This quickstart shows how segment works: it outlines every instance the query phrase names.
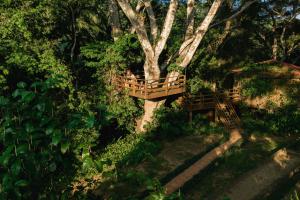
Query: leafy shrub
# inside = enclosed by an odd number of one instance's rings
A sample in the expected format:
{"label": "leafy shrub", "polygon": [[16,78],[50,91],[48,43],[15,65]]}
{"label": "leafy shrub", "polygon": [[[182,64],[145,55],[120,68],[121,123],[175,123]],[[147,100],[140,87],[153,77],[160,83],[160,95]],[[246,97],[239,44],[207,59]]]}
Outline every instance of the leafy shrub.
{"label": "leafy shrub", "polygon": [[[41,195],[47,190],[53,190],[53,187],[47,188],[51,182],[55,180],[55,174],[65,171],[71,171],[70,168],[75,162],[75,153],[79,154],[83,151],[88,151],[94,141],[92,132],[95,124],[95,119],[93,115],[89,113],[78,113],[75,111],[69,110],[64,101],[59,101],[59,97],[53,94],[62,94],[60,90],[52,86],[55,80],[49,79],[44,82],[35,82],[29,87],[23,82],[18,83],[18,87],[11,95],[6,97],[0,96],[0,113],[3,117],[0,121],[0,136],[4,148],[0,156],[0,164],[2,167],[0,175],[1,183],[0,187],[2,199],[25,199],[36,198]],[[79,128],[90,134],[83,136],[89,138],[87,141],[71,142],[76,140]]]}
{"label": "leafy shrub", "polygon": [[244,125],[246,132],[252,133],[252,132],[268,134],[269,133],[281,135],[282,134],[298,134],[300,131],[300,124],[298,123],[300,120],[300,113],[298,109],[297,110],[297,105],[289,105],[284,107],[276,109],[272,113],[265,110],[255,110],[257,111],[252,110],[251,112],[247,111],[242,112],[243,114],[242,118],[243,118]]}

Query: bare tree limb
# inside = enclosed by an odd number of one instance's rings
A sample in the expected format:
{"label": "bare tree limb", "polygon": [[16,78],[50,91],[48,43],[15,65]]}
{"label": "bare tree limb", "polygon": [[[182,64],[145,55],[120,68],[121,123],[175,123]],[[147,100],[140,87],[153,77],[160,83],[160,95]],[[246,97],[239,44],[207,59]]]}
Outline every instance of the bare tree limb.
{"label": "bare tree limb", "polygon": [[194,33],[194,23],[195,19],[194,21],[195,15],[195,0],[188,0],[187,3],[187,28],[186,32],[185,37],[186,40],[192,37]]}
{"label": "bare tree limb", "polygon": [[208,13],[205,18],[202,22],[200,26],[196,29],[195,37],[192,43],[189,48],[188,52],[187,53],[180,64],[179,65],[183,67],[186,67],[191,61],[199,45],[208,29],[210,24],[215,16],[223,1],[224,0],[215,0],[212,5]]}
{"label": "bare tree limb", "polygon": [[235,18],[236,17],[246,10],[247,8],[253,4],[254,3],[259,1],[257,0],[252,0],[252,1],[245,3],[246,4],[242,6],[239,11],[238,11],[231,16],[221,21],[211,25],[209,28],[212,28],[220,24],[222,24],[222,23]]}
{"label": "bare tree limb", "polygon": [[154,52],[151,44],[148,37],[147,32],[144,25],[138,17],[136,12],[132,9],[131,5],[125,0],[117,0],[119,4],[119,5],[133,26],[136,31],[138,37],[144,52],[146,56],[146,59],[151,60],[154,56]]}
{"label": "bare tree limb", "polygon": [[171,0],[170,3],[166,18],[165,19],[165,20],[162,31],[160,35],[160,37],[155,47],[155,56],[157,60],[163,50],[163,49],[170,34],[173,24],[175,17],[176,12],[178,5],[178,0]]}
{"label": "bare tree limb", "polygon": [[[143,8],[144,6],[144,2],[142,1],[138,1],[137,5],[135,9],[136,13],[139,14]],[[135,28],[132,26],[130,30],[131,35],[132,34],[135,33]]]}

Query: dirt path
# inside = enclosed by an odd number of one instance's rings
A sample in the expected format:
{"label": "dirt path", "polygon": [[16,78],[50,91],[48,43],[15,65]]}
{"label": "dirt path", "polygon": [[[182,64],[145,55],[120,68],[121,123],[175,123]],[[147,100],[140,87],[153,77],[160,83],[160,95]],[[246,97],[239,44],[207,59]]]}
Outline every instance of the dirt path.
{"label": "dirt path", "polygon": [[[143,162],[136,166],[125,169],[122,173],[127,174],[133,172],[135,177],[148,177],[154,180],[167,181],[175,175],[179,173],[188,165],[196,159],[204,154],[213,147],[218,145],[221,141],[224,136],[219,134],[213,134],[209,135],[195,135],[183,137],[174,140],[162,142],[162,150],[154,157],[150,157]],[[130,181],[124,180],[123,182],[119,182],[112,187],[113,188],[105,189],[100,188],[93,194],[96,196],[106,196],[110,197],[118,194],[122,194],[122,198],[125,199],[135,196],[138,200],[143,198],[140,196],[146,195],[147,187],[146,183],[138,183],[135,181]],[[119,195],[118,197],[114,199],[120,199]]]}
{"label": "dirt path", "polygon": [[291,151],[287,151],[284,149],[278,151],[274,154],[272,158],[262,165],[251,171],[245,174],[237,180],[234,184],[230,186],[230,189],[216,199],[220,199],[228,198],[231,200],[252,200],[263,196],[268,193],[272,191],[273,186],[277,185],[281,180],[289,178],[294,171],[300,167],[300,154]]}
{"label": "dirt path", "polygon": [[226,142],[215,148],[209,152],[201,158],[195,163],[189,167],[181,173],[175,177],[164,186],[165,188],[165,192],[166,194],[170,194],[174,192],[180,188],[186,183],[190,180],[202,170],[204,169],[215,160],[220,157],[229,149],[239,141],[242,139],[240,132],[238,129],[234,129],[231,133],[230,139]]}
{"label": "dirt path", "polygon": [[164,142],[162,151],[157,155],[155,160],[149,160],[140,164],[136,169],[136,170],[144,173],[153,177],[160,179],[172,172],[177,168],[181,166],[188,160],[206,151],[208,147],[215,144],[219,142],[223,136],[214,134],[207,136],[208,135],[196,136],[189,136],[178,139],[174,141]]}

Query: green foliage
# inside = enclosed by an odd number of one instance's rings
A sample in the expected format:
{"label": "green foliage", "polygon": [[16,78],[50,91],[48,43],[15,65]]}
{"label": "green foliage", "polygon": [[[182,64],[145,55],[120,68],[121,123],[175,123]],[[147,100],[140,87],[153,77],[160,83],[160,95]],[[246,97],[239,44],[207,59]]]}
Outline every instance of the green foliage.
{"label": "green foliage", "polygon": [[[285,107],[277,109],[272,113],[262,110],[247,112],[243,112],[243,117],[244,125],[246,132],[250,133],[273,134],[277,135],[296,134],[300,133],[300,126],[298,122],[300,119],[300,113],[296,105],[290,105]],[[259,118],[255,117],[259,115]]]}
{"label": "green foliage", "polygon": [[292,195],[290,195],[290,200],[299,200],[300,198],[298,192],[297,193],[296,189]]}
{"label": "green foliage", "polygon": [[142,66],[142,53],[140,45],[135,35],[131,34],[127,34],[120,38],[115,42],[95,42],[87,45],[81,48],[82,59],[85,66],[96,70],[93,76],[98,82],[98,90],[101,96],[100,103],[108,106],[105,108],[107,115],[107,121],[117,120],[120,129],[134,132],[135,128],[135,119],[142,114],[141,108],[141,101],[136,102],[131,98],[127,96],[125,91],[116,93],[114,85],[114,77],[118,74],[124,73],[126,69],[138,67]]}
{"label": "green foliage", "polygon": [[[67,112],[63,103],[54,99],[53,92],[59,93],[60,89],[56,87],[53,79],[49,79],[44,82],[35,82],[29,86],[23,82],[18,83],[18,88],[8,97],[0,96],[0,109],[1,113],[4,117],[0,120],[1,140],[4,144],[4,149],[1,153],[0,159],[2,170],[0,174],[1,182],[1,198],[8,199],[22,199],[30,198],[34,191],[40,194],[45,190],[48,182],[42,180],[49,179],[54,182],[55,174],[62,170],[68,170],[76,155],[80,157],[80,150],[88,151],[93,144],[94,140],[86,142],[82,140],[78,143],[74,142],[78,136],[77,134],[84,134],[78,129],[84,129],[85,133],[92,134],[95,120],[93,115],[86,113],[76,113],[70,110]],[[50,188],[50,191],[54,188]]]}
{"label": "green foliage", "polygon": [[[109,114],[108,118],[112,119],[116,119],[120,128],[124,130],[127,130],[131,132],[134,132],[136,127],[135,128],[136,124],[134,121],[136,119],[142,114],[142,110],[140,109],[141,105],[140,106],[136,105],[136,104],[132,98],[128,96],[119,96],[121,97],[116,97],[108,106]],[[122,102],[121,104],[119,103]]]}
{"label": "green foliage", "polygon": [[254,97],[268,95],[273,89],[272,80],[270,79],[265,79],[260,76],[255,76],[248,79],[243,80],[242,83],[242,87],[243,89],[241,94],[247,97]]}
{"label": "green foliage", "polygon": [[115,165],[123,165],[136,164],[140,162],[148,157],[159,149],[159,144],[155,142],[151,142],[147,136],[143,135],[133,134],[129,134],[131,135],[128,135],[124,138],[118,140],[114,143],[106,147],[104,154],[100,154],[99,159],[103,160],[107,160],[111,163]]}
{"label": "green foliage", "polygon": [[[155,121],[150,127],[148,135],[128,134],[135,132],[136,121],[143,112],[142,105],[144,101],[129,97],[125,92],[116,91],[114,83],[116,75],[124,73],[128,69],[141,74],[145,56],[138,41],[136,34],[126,34],[131,26],[126,18],[120,13],[122,26],[125,34],[116,41],[112,41],[108,11],[109,1],[83,0],[2,0],[0,4],[0,164],[0,199],[70,199],[69,192],[73,180],[99,183],[92,178],[97,175],[112,182],[124,180],[133,184],[145,185],[152,192],[148,199],[182,199],[181,194],[165,196],[158,181],[135,172],[122,174],[122,170],[130,165],[135,165],[147,158],[151,158],[160,148],[159,139],[170,139],[190,134],[224,133],[224,130],[200,115],[196,115],[192,123],[187,123],[187,113],[176,106],[169,108],[165,107],[158,110]],[[196,93],[203,89],[211,89],[213,82],[222,87],[223,79],[228,72],[225,64],[252,61],[257,62],[271,57],[272,42],[276,36],[279,43],[278,58],[292,60],[296,62],[299,50],[299,38],[298,21],[292,20],[283,32],[286,19],[276,18],[279,26],[273,30],[270,13],[266,13],[262,9],[264,2],[260,2],[241,17],[233,19],[234,27],[222,45],[215,47],[212,41],[217,41],[224,31],[223,24],[210,28],[187,71],[188,81],[191,93]],[[245,130],[255,131],[299,133],[299,112],[293,107],[287,107],[271,112],[259,111],[245,116]],[[180,2],[171,35],[159,59],[160,65],[171,56],[175,59],[185,33],[186,2]],[[258,75],[253,78],[245,81],[245,94],[249,96],[264,95],[273,88],[267,81],[262,80]],[[168,7],[165,2],[152,1],[158,25],[163,24],[166,11]],[[196,25],[204,18],[210,2],[198,3],[196,11]],[[228,163],[242,165],[239,161],[247,163],[247,157],[241,153],[228,159]],[[271,3],[277,11],[292,4],[294,1],[278,1]],[[172,61],[167,70],[185,73],[175,63],[179,63],[178,59]],[[247,71],[256,73],[265,70],[265,65],[248,66]],[[217,17],[217,21],[232,13],[224,5]],[[75,196],[80,192],[78,199],[89,199],[81,190]],[[293,85],[292,95],[298,94],[297,85]],[[261,116],[261,120],[253,120],[257,115]],[[112,189],[116,184],[112,184],[106,187]],[[103,135],[111,139],[101,139]],[[138,1],[133,1],[134,7]],[[268,34],[274,30],[274,35]]]}
{"label": "green foliage", "polygon": [[169,138],[169,139],[178,137],[186,135],[205,134],[209,134],[216,133],[223,134],[224,132],[223,128],[220,127],[214,123],[210,122],[206,117],[200,114],[195,115],[192,122],[188,122],[188,113],[182,109],[174,107],[173,108],[163,107],[156,111],[155,115],[155,119],[153,123],[149,127],[149,132],[159,138]]}
{"label": "green foliage", "polygon": [[126,69],[131,68],[137,67],[142,65],[143,58],[142,57],[143,55],[140,44],[138,41],[136,36],[132,34],[126,34],[118,39],[115,43],[104,42],[92,43],[85,46],[81,48],[81,52],[84,59],[85,64],[89,67],[93,67],[98,69],[100,73],[104,73],[106,71],[110,70],[116,71],[119,73],[124,73]]}

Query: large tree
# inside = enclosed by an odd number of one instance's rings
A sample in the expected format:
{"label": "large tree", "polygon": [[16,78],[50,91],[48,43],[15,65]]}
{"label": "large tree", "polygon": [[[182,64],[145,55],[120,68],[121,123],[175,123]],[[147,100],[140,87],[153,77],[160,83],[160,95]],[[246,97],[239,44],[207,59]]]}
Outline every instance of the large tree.
{"label": "large tree", "polygon": [[[148,34],[147,28],[145,25],[145,19],[140,14],[138,9],[133,9],[130,1],[124,0],[116,0],[130,22],[137,35],[145,55],[144,71],[145,79],[146,81],[159,79],[164,69],[171,61],[182,68],[186,68],[190,63],[197,49],[215,16],[217,12],[220,8],[223,0],[214,0],[202,22],[195,28],[195,14],[196,0],[187,0],[186,5],[187,12],[186,19],[186,33],[183,37],[183,41],[175,58],[171,57],[166,59],[168,61],[163,64],[159,61],[162,53],[165,47],[175,21],[176,12],[178,9],[179,0],[170,0],[168,10],[161,28],[158,27],[157,20],[152,8],[152,4],[151,0],[139,1],[138,7],[141,1],[145,8],[150,26],[150,34]],[[144,132],[144,125],[149,122],[151,122],[155,109],[165,101],[160,100],[145,100],[144,109],[144,114],[139,129]],[[179,72],[172,72],[167,75],[173,79],[175,79],[179,74]],[[166,5],[166,2],[162,3]]]}

